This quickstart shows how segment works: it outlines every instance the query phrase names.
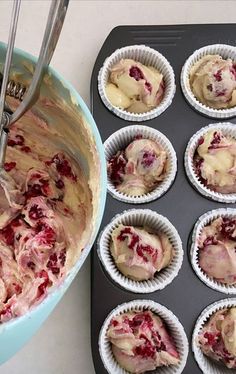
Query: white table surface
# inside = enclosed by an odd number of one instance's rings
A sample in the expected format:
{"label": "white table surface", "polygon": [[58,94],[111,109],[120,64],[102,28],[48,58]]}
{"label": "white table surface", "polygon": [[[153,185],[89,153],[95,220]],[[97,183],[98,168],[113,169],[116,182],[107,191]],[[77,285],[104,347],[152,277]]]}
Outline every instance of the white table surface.
{"label": "white table surface", "polygon": [[[235,22],[236,6],[236,1],[154,1],[140,1],[136,0],[114,1],[87,1],[71,0],[62,32],[55,54],[52,60],[52,66],[70,81],[89,105],[89,91],[91,71],[97,55],[102,44],[108,34],[115,26],[123,24],[170,24],[193,23],[220,23]],[[25,347],[0,368],[0,374],[93,374],[94,370],[91,356],[90,341],[90,263],[88,259],[69,290],[55,310],[42,327]],[[48,0],[22,0],[20,17],[16,42],[16,46],[37,56],[40,46],[50,3]],[[8,32],[12,1],[0,0],[0,41],[7,41]]]}

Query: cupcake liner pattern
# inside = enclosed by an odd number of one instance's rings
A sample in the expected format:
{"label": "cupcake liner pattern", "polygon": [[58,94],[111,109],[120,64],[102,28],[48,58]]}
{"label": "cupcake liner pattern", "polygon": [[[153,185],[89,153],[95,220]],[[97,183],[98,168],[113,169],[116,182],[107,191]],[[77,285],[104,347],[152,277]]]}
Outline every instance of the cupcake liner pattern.
{"label": "cupcake liner pattern", "polygon": [[181,86],[184,95],[189,104],[195,109],[205,115],[212,118],[224,119],[229,118],[236,116],[236,107],[228,109],[214,109],[207,106],[200,102],[194,95],[190,87],[189,80],[189,76],[190,70],[194,64],[206,55],[210,54],[211,55],[217,54],[221,56],[225,59],[229,58],[236,62],[236,48],[233,46],[222,44],[215,44],[206,46],[195,51],[186,61],[182,69],[180,78]]}
{"label": "cupcake liner pattern", "polygon": [[[101,98],[106,107],[122,119],[129,121],[138,121],[136,122],[145,121],[157,117],[167,109],[171,104],[176,90],[174,72],[167,59],[161,54],[155,50],[145,45],[134,45],[121,48],[112,53],[112,55],[106,59],[99,73],[98,80],[98,90]],[[128,58],[137,61],[147,66],[152,66],[162,73],[165,81],[165,89],[164,96],[160,104],[155,108],[145,113],[130,113],[111,104],[106,95],[105,89],[109,76],[111,68],[122,59],[126,59]]]}
{"label": "cupcake liner pattern", "polygon": [[109,374],[129,374],[126,370],[122,369],[116,361],[113,355],[110,343],[106,335],[110,322],[115,316],[132,311],[136,311],[149,310],[161,317],[165,322],[175,343],[178,352],[180,356],[180,360],[179,364],[166,367],[160,367],[155,371],[159,374],[181,374],[186,364],[188,352],[188,341],[183,327],[176,316],[172,312],[162,305],[150,300],[138,300],[120,305],[111,312],[106,319],[101,329],[99,337],[99,350],[104,365]]}
{"label": "cupcake liner pattern", "polygon": [[236,193],[224,194],[217,192],[211,190],[205,186],[203,184],[196,174],[194,169],[193,160],[194,155],[199,143],[198,143],[200,138],[205,135],[208,131],[213,129],[222,131],[223,135],[236,139],[236,125],[229,122],[223,123],[217,123],[211,124],[201,129],[195,134],[191,138],[186,148],[184,161],[185,163],[185,170],[188,178],[193,185],[200,193],[206,197],[218,202],[229,203],[236,203]]}
{"label": "cupcake liner pattern", "polygon": [[194,354],[195,359],[203,373],[204,374],[227,374],[234,373],[235,370],[225,367],[217,362],[210,359],[201,351],[200,347],[197,343],[198,339],[198,335],[201,330],[209,318],[216,312],[222,309],[226,308],[235,307],[236,305],[236,298],[232,298],[230,299],[224,299],[216,302],[205,308],[197,320],[195,326],[192,337],[192,350]]}
{"label": "cupcake liner pattern", "polygon": [[159,198],[169,189],[175,178],[177,170],[177,160],[175,151],[170,141],[166,137],[166,136],[157,130],[146,126],[138,125],[124,127],[113,134],[106,140],[104,144],[105,151],[105,155],[107,162],[113,156],[120,150],[124,149],[134,140],[137,135],[141,135],[144,139],[148,139],[153,140],[160,144],[167,153],[168,157],[168,164],[166,174],[164,180],[160,182],[154,190],[144,195],[140,196],[130,196],[118,191],[115,187],[113,183],[108,176],[108,182],[107,184],[109,193],[115,198],[121,201],[134,204],[141,203],[146,203],[155,200]]}
{"label": "cupcake liner pattern", "polygon": [[209,277],[201,268],[198,261],[199,248],[198,247],[198,239],[201,234],[203,228],[214,220],[222,216],[232,218],[236,218],[236,209],[226,208],[227,209],[221,208],[223,209],[218,209],[210,211],[202,215],[195,224],[192,236],[192,242],[190,254],[192,266],[198,277],[208,286],[213,289],[226,294],[236,294],[236,285],[230,285],[224,284]]}
{"label": "cupcake liner pattern", "polygon": [[[165,287],[172,282],[177,275],[182,265],[183,259],[183,252],[181,240],[177,231],[167,218],[148,209],[132,209],[134,210],[129,210],[117,215],[99,236],[98,243],[98,255],[103,265],[110,276],[117,284],[129,291],[137,293],[148,293],[163,289]],[[120,224],[138,226],[145,226],[157,232],[164,232],[168,237],[175,251],[174,256],[169,266],[159,272],[156,272],[154,279],[139,281],[132,280],[122,274],[118,269],[112,256],[110,251],[111,237],[112,231]]]}

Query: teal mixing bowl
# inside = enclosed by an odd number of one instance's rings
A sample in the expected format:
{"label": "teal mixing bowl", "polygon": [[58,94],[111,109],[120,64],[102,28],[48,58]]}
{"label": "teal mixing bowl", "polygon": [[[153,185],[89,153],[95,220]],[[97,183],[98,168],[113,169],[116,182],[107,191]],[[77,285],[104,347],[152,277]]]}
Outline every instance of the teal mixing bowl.
{"label": "teal mixing bowl", "polygon": [[[69,272],[61,285],[57,288],[49,293],[42,303],[32,309],[24,315],[9,321],[0,325],[0,364],[2,364],[17,352],[32,336],[39,328],[52,311],[72,282],[89,253],[98,231],[101,221],[104,209],[106,194],[106,166],[102,142],[97,128],[92,116],[83,100],[69,82],[67,81],[54,70],[50,68],[44,79],[41,91],[40,104],[37,103],[35,107],[35,113],[39,113],[48,122],[50,126],[54,126],[58,132],[62,131],[61,135],[75,158],[80,164],[88,181],[91,190],[92,198],[92,217],[89,229],[89,239],[81,254],[80,258]],[[29,86],[36,60],[33,56],[21,50],[15,49],[11,74],[11,79]],[[5,44],[0,43],[0,62],[1,72],[5,58],[6,48]],[[57,124],[57,116],[61,115],[69,126],[64,129],[56,128]],[[51,108],[49,104],[51,100],[56,101],[62,109],[59,113]]]}

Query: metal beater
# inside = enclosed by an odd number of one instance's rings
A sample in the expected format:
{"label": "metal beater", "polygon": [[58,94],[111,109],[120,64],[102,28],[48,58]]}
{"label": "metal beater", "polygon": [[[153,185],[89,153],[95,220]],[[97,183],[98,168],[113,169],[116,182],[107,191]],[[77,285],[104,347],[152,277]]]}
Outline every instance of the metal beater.
{"label": "metal beater", "polygon": [[[18,199],[20,191],[18,191],[14,181],[4,169],[4,165],[7,143],[9,128],[12,124],[21,118],[25,112],[33,106],[39,97],[42,80],[50,62],[58,40],[64,20],[69,2],[69,0],[52,0],[42,44],[40,51],[39,56],[32,79],[31,83],[26,93],[25,88],[19,84],[9,80],[9,75],[15,39],[20,8],[21,0],[14,0],[7,48],[6,57],[2,79],[2,83],[0,97],[0,184],[3,188],[6,196],[11,207],[19,208],[19,203]],[[6,94],[9,93],[22,100],[20,104],[17,108],[14,113],[10,112],[6,104]]]}

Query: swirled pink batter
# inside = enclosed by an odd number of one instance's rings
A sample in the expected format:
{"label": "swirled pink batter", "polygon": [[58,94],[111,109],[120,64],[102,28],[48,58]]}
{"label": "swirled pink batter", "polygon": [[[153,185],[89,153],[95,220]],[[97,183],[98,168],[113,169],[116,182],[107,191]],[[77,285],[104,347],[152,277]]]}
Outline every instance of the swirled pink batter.
{"label": "swirled pink batter", "polygon": [[8,197],[14,194],[14,204],[10,204],[2,188],[0,186],[0,323],[26,313],[32,306],[41,302],[45,297],[50,289],[60,284],[71,267],[78,258],[86,240],[85,228],[90,214],[91,196],[87,182],[79,166],[67,152],[63,144],[63,140],[50,130],[46,122],[38,118],[31,112],[27,112],[23,119],[12,126],[9,135],[5,166],[5,170],[14,182],[17,190],[12,190],[9,184],[7,191]]}
{"label": "swirled pink batter", "polygon": [[129,59],[122,59],[111,68],[108,84],[106,86],[106,94],[110,102],[115,106],[133,113],[144,113],[158,106],[163,99],[165,86],[163,76],[157,69],[151,66],[146,66],[139,62]]}
{"label": "swirled pink batter", "polygon": [[222,363],[227,367],[231,369],[236,369],[236,307],[233,308],[225,308],[214,313],[203,327],[199,334],[198,339],[198,343],[203,353],[213,359]]}
{"label": "swirled pink batter", "polygon": [[200,137],[198,146],[195,153],[193,163],[194,161],[195,171],[202,183],[212,190],[223,194],[234,193],[236,192],[236,143],[235,139],[229,136],[225,136],[220,130],[209,130],[204,136]]}
{"label": "swirled pink batter", "polygon": [[112,350],[115,357],[120,366],[129,372],[138,374],[153,370],[161,366],[177,365],[179,361],[179,356],[174,343],[171,337],[167,331],[166,327],[161,318],[149,311],[145,311],[143,312],[130,312],[114,317],[111,322],[107,334],[108,338],[112,344]]}
{"label": "swirled pink batter", "polygon": [[155,273],[160,271],[169,265],[173,257],[174,249],[169,240],[166,234],[162,232],[153,234],[146,228],[141,228],[130,226],[125,226],[121,224],[112,232],[111,252],[117,267],[124,275],[132,279],[140,281],[150,279],[154,277]]}
{"label": "swirled pink batter", "polygon": [[190,86],[196,98],[202,103],[210,107],[210,108],[221,109],[235,107],[236,103],[236,63],[230,59],[224,59],[219,55],[206,55],[196,62],[190,70],[189,76],[190,80]]}
{"label": "swirled pink batter", "polygon": [[130,196],[141,196],[154,190],[161,181],[165,178],[168,164],[168,157],[167,153],[160,144],[153,140],[149,139],[135,139],[123,150],[118,151],[107,163],[107,168],[109,177],[116,187],[118,191]]}
{"label": "swirled pink batter", "polygon": [[236,284],[236,255],[235,251],[236,245],[236,219],[225,217],[219,217],[203,228],[203,229],[198,240],[199,250],[199,264],[200,266],[208,276],[220,282],[228,284]]}

